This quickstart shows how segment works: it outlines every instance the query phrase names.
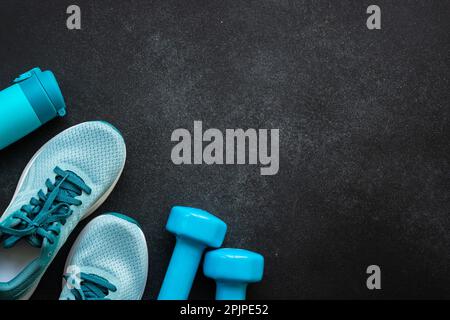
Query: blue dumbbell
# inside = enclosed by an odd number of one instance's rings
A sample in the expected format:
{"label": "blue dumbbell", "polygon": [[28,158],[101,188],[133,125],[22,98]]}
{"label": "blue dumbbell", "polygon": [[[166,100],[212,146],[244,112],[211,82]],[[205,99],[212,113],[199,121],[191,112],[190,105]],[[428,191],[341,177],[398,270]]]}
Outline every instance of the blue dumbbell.
{"label": "blue dumbbell", "polygon": [[208,277],[216,280],[216,300],[245,300],[246,296],[246,289],[248,283],[258,282],[262,279],[264,266],[264,259],[262,255],[248,250],[238,249],[223,248],[208,252],[205,256],[203,268],[204,274]]}
{"label": "blue dumbbell", "polygon": [[227,228],[226,224],[222,220],[207,212],[199,209],[188,207],[174,206],[171,211],[166,227],[168,231],[176,235],[176,245],[158,297],[159,300],[184,300],[188,298],[203,252],[208,247],[218,248],[222,245]]}

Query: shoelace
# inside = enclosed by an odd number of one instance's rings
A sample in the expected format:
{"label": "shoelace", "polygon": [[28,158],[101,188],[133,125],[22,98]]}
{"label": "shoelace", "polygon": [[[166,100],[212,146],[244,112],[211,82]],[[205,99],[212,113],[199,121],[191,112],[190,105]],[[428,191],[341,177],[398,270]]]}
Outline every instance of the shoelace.
{"label": "shoelace", "polygon": [[[76,300],[110,300],[105,298],[109,293],[117,291],[117,288],[107,280],[97,275],[93,274],[88,274],[81,272],[78,279],[79,283],[72,284],[73,289],[70,289],[70,291]],[[66,281],[71,281],[73,275],[67,274],[63,276]]]}
{"label": "shoelace", "polygon": [[73,205],[78,206],[82,204],[81,200],[74,198],[81,195],[83,191],[87,194],[91,194],[91,189],[85,184],[83,180],[74,173],[70,171],[65,171],[57,167],[54,170],[56,175],[54,184],[48,179],[46,180],[47,194],[40,190],[37,198],[32,198],[29,203],[13,214],[12,218],[20,220],[12,226],[4,226],[0,225],[0,241],[3,237],[3,247],[10,248],[16,244],[20,239],[25,238],[33,247],[41,247],[42,243],[45,238],[52,244],[59,235],[61,230],[61,225],[65,225],[67,218],[74,212],[69,208]]}

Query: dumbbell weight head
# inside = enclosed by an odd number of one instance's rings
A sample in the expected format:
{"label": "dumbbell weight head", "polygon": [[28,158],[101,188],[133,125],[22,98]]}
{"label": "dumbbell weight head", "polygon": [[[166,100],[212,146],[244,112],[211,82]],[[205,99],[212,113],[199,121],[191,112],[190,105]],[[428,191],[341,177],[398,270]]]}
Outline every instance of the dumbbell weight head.
{"label": "dumbbell weight head", "polygon": [[205,256],[203,267],[204,274],[208,277],[216,280],[216,300],[245,300],[247,284],[261,281],[263,275],[264,263],[264,259],[262,255],[251,251],[240,249],[222,248],[208,252]]}
{"label": "dumbbell weight head", "polygon": [[225,223],[217,217],[206,211],[200,209],[188,207],[176,206],[172,208],[168,221],[166,225],[166,229],[177,236],[195,241],[205,245],[205,247],[211,247],[215,248],[220,247],[224,239],[227,227]]}

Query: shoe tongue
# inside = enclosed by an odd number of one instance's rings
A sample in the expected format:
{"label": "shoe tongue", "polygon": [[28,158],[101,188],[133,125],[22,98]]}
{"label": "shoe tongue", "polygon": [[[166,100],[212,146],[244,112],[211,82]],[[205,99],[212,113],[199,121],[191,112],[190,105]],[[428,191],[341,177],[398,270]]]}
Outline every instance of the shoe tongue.
{"label": "shoe tongue", "polygon": [[[20,219],[14,218],[12,217],[14,213],[11,216],[2,222],[0,224],[8,228],[15,228],[20,225],[21,221]],[[17,237],[9,235],[10,236],[5,236],[5,240],[4,238],[2,242],[0,238],[0,244],[2,244],[4,248],[9,248],[13,246],[17,243],[18,239]],[[0,231],[0,236],[1,238],[2,234]]]}
{"label": "shoe tongue", "polygon": [[[36,237],[30,235],[22,238],[22,240],[26,241],[32,246],[36,248],[46,248],[49,244],[46,238],[40,240]],[[27,227],[25,226],[22,228],[20,225],[22,221],[21,219],[13,218],[13,213],[11,217],[2,222],[2,225],[9,228],[14,228],[19,230]],[[4,238],[3,243],[4,248],[10,248],[15,245],[18,241],[22,241],[18,237],[11,235]],[[44,254],[48,255],[51,251],[44,253]],[[19,212],[20,210],[16,211]],[[1,237],[1,231],[0,234]]]}
{"label": "shoe tongue", "polygon": [[17,211],[11,214],[11,216],[1,223],[4,226],[10,228],[14,228],[20,224],[21,220],[16,218],[13,218],[13,216],[16,212],[20,212],[20,210],[17,210]]}

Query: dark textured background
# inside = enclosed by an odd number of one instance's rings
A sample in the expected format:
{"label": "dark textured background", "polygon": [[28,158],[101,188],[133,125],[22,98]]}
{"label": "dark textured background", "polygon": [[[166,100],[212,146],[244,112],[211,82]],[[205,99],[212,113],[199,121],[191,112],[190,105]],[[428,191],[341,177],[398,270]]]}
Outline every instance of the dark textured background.
{"label": "dark textured background", "polygon": [[[68,117],[54,121],[0,153],[0,206],[5,208],[9,202],[20,174],[29,159],[42,144],[65,128],[87,120],[101,119],[113,122],[123,133],[127,142],[128,158],[124,173],[115,190],[97,213],[113,210],[125,213],[139,220],[147,237],[150,255],[150,271],[145,298],[156,298],[171,253],[175,238],[163,230],[169,210],[175,204],[198,206],[222,217],[230,225],[225,246],[241,247],[260,251],[266,258],[265,281],[249,288],[249,298],[450,298],[450,248],[449,103],[450,1],[375,1],[382,8],[382,31],[369,31],[366,27],[366,9],[373,1],[111,1],[30,1],[0,0],[0,88],[8,87],[16,75],[34,66],[51,69],[56,73],[68,104]],[[192,129],[194,120],[203,120],[204,127],[229,128],[280,128],[280,170],[277,176],[260,176],[258,166],[174,166],[170,159],[172,131],[179,127]],[[54,299],[59,295],[64,262],[72,243],[85,221],[76,230],[42,280],[33,298]],[[382,267],[382,290],[374,292],[365,288],[365,269],[371,263]],[[67,5],[74,3],[82,7],[82,31],[68,31],[65,26]],[[199,274],[191,293],[191,298],[210,299],[214,297],[214,283]]]}

